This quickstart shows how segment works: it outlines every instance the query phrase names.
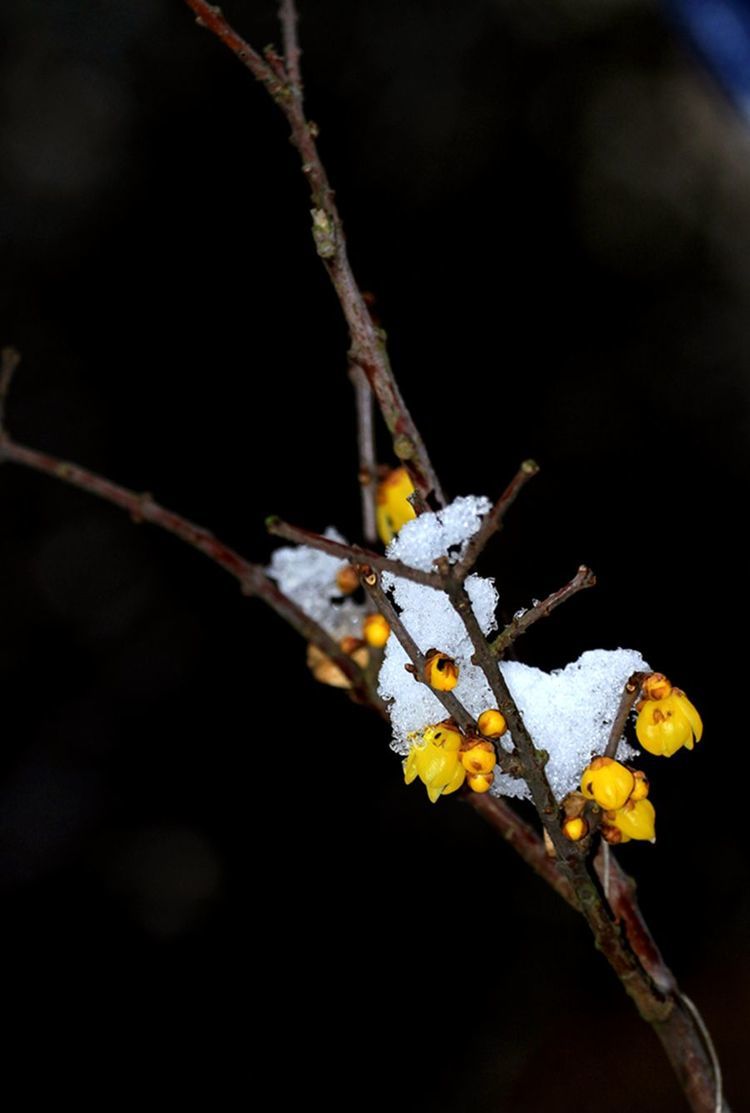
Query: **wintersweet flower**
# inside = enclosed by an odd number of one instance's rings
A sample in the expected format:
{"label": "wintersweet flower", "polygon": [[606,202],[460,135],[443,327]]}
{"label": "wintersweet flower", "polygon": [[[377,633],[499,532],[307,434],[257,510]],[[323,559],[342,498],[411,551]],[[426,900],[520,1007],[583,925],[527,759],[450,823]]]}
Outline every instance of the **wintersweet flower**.
{"label": "wintersweet flower", "polygon": [[433,689],[444,691],[450,691],[457,686],[459,675],[459,669],[454,659],[445,653],[433,648],[428,650],[425,656],[424,674],[426,680]]}
{"label": "wintersweet flower", "polygon": [[614,810],[622,807],[629,799],[635,787],[635,776],[629,769],[616,760],[606,757],[597,757],[587,767],[582,775],[580,785],[582,794],[588,799],[594,800],[603,809]]}
{"label": "wintersweet flower", "polygon": [[426,727],[420,738],[412,746],[404,764],[404,779],[407,784],[411,783],[418,777],[425,785],[431,802],[435,803],[440,795],[446,795],[458,790],[464,782],[466,771],[461,761],[460,749],[464,738],[451,720]]}
{"label": "wintersweet flower", "polygon": [[660,699],[647,698],[639,706],[639,712],[636,724],[636,735],[643,748],[653,755],[670,757],[682,747],[692,751],[695,742],[700,741],[703,733],[703,724],[698,711],[682,691],[673,687],[670,694]]}
{"label": "wintersweet flower", "polygon": [[406,522],[417,516],[408,498],[415,490],[406,468],[400,467],[390,471],[386,477],[379,485],[376,492],[376,525],[378,534],[384,545],[388,545]]}
{"label": "wintersweet flower", "polygon": [[603,833],[607,841],[616,843],[630,841],[631,839],[655,842],[655,810],[650,800],[645,798],[635,801],[630,801],[623,807],[614,811],[609,811],[605,813],[603,821]]}

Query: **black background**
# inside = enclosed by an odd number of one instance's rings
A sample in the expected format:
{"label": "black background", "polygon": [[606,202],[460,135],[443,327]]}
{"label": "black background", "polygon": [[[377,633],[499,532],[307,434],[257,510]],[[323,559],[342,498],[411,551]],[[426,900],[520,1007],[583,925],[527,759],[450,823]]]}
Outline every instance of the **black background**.
{"label": "black background", "polygon": [[[2,469],[0,855],[7,1005],[19,1042],[45,1064],[58,1052],[70,1084],[84,1091],[102,1068],[113,1091],[156,1067],[153,1083],[166,1098],[205,1085],[215,1103],[270,1083],[278,1105],[316,1100],[347,1109],[366,1098],[413,1111],[680,1110],[683,1103],[655,1042],[592,947],[584,927],[467,808],[404,787],[382,723],[310,680],[298,639],[202,556],[85,495],[9,465]],[[738,536],[747,510],[750,185],[749,134],[649,3],[634,1],[321,2],[301,4],[308,102],[343,212],[356,275],[376,295],[400,383],[449,494],[500,492],[521,459],[534,455],[543,466],[486,559],[508,613],[561,585],[585,561],[600,583],[525,638],[524,660],[551,669],[593,646],[633,646],[684,688],[705,715],[705,740],[694,753],[647,763],[658,815],[658,843],[623,848],[657,939],[714,1032],[736,1109],[749,1083],[744,1031],[750,986],[745,838],[747,798],[746,554]],[[277,109],[177,0],[11,0],[0,14],[1,339],[24,352],[8,415],[14,436],[156,496],[261,562],[271,550],[262,525],[267,513],[357,537],[358,490],[345,332],[309,234],[309,200]],[[258,47],[277,37],[271,5],[233,3],[224,10]]]}

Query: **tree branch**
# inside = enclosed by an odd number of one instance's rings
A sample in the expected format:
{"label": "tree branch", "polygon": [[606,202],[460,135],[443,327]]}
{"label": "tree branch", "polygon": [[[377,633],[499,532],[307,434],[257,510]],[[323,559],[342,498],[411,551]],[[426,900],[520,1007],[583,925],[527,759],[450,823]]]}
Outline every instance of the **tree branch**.
{"label": "tree branch", "polygon": [[582,564],[572,580],[561,588],[516,617],[504,629],[490,644],[490,648],[495,657],[501,658],[518,638],[540,619],[548,616],[557,607],[582,590],[592,587],[596,584],[596,576],[590,569]]}
{"label": "tree branch", "polygon": [[375,449],[373,401],[372,391],[364,371],[358,365],[352,365],[349,372],[355,395],[359,467],[358,476],[361,490],[363,533],[364,539],[371,544],[375,543],[378,539],[376,528],[375,501],[378,469]]}
{"label": "tree branch", "polygon": [[442,578],[436,573],[424,572],[365,548],[344,544],[318,534],[292,525],[272,516],[266,522],[268,532],[297,544],[305,545],[327,553],[342,560],[348,560],[358,564],[366,564],[399,577],[436,590],[443,590]]}
{"label": "tree branch", "polygon": [[[217,8],[203,0],[185,0],[202,25],[218,36],[266,87],[284,114],[291,129],[291,140],[299,154],[310,191],[312,203],[313,235],[317,251],[331,279],[349,330],[351,346],[350,361],[363,368],[392,437],[397,456],[407,461],[418,488],[425,497],[432,491],[440,504],[444,503],[442,490],[422,439],[401,395],[390,366],[382,332],[375,327],[348,260],[343,224],[316,144],[317,126],[307,120],[300,86],[295,83],[289,67],[298,61],[288,60],[285,84],[275,70],[234,31]],[[282,24],[294,58],[296,35],[293,28],[296,17],[293,0],[283,0]]]}
{"label": "tree branch", "polygon": [[184,0],[196,15],[196,23],[210,31],[218,37],[250,71],[256,79],[265,85],[272,96],[278,103],[286,94],[284,83],[278,77],[269,63],[227,23],[220,9],[202,0]]}
{"label": "tree branch", "polygon": [[297,33],[298,15],[294,0],[281,0],[279,7],[279,18],[282,30],[282,42],[285,65],[292,87],[293,92],[302,102],[303,85],[300,66],[300,50]]}
{"label": "tree branch", "polygon": [[[377,609],[388,621],[392,633],[399,641],[411,662],[415,683],[425,683],[425,658],[418,646],[405,626],[398,612],[380,584],[380,579],[376,572],[366,564],[361,563],[357,566],[360,573],[360,580],[367,594]],[[474,719],[452,692],[438,690],[430,689],[451,717],[465,733],[483,737]],[[493,742],[499,767],[511,776],[519,776],[519,771],[515,758],[492,740],[488,740]]]}
{"label": "tree branch", "polygon": [[638,697],[644,680],[648,674],[636,672],[628,680],[625,685],[616,716],[613,722],[604,755],[614,759],[625,730],[629,715]]}
{"label": "tree branch", "polygon": [[[135,523],[148,522],[170,533],[205,555],[239,582],[243,594],[261,599],[308,641],[312,642],[334,661],[351,683],[353,691],[359,699],[371,703],[379,702],[367,683],[363,671],[326,631],[306,615],[296,603],[284,596],[260,566],[250,562],[207,530],[157,503],[150,493],[132,491],[82,467],[15,442],[0,428],[0,462],[12,462],[53,477],[101,498],[127,512]],[[0,399],[3,395],[4,374],[0,374]]]}
{"label": "tree branch", "polygon": [[532,459],[523,462],[514,478],[483,520],[480,528],[472,537],[461,560],[454,566],[453,575],[459,582],[463,581],[473,568],[488,542],[494,534],[502,529],[505,514],[523,488],[539,471],[539,465]]}
{"label": "tree branch", "polygon": [[21,359],[20,354],[17,350],[11,347],[4,347],[0,353],[0,434],[4,426],[6,401],[13,378]]}
{"label": "tree branch", "polygon": [[570,881],[561,871],[556,860],[548,855],[543,841],[532,827],[528,824],[501,798],[486,794],[469,793],[462,797],[482,818],[498,831],[527,864],[575,910],[581,911]]}

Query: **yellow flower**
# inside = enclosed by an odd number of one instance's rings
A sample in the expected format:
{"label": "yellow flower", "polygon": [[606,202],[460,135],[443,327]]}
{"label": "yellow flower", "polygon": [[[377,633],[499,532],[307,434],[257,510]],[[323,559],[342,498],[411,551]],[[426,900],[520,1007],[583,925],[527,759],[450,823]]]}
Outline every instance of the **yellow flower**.
{"label": "yellow flower", "polygon": [[407,784],[412,783],[418,776],[425,785],[431,802],[435,803],[440,795],[449,794],[458,790],[463,784],[466,772],[461,762],[460,749],[464,738],[451,720],[446,721],[427,727],[420,740],[414,743],[404,763],[404,777]]}
{"label": "yellow flower", "polygon": [[461,763],[469,774],[491,774],[496,764],[496,754],[491,743],[481,741],[463,750],[461,754]]}
{"label": "yellow flower", "polygon": [[649,781],[643,772],[639,770],[634,770],[633,773],[635,780],[635,786],[630,797],[631,801],[636,802],[641,799],[648,797],[650,789]]}
{"label": "yellow flower", "polygon": [[477,773],[467,775],[467,782],[471,790],[476,793],[481,794],[488,792],[490,789],[494,779],[493,774]]}
{"label": "yellow flower", "polygon": [[589,764],[582,775],[580,785],[581,791],[586,798],[595,800],[600,807],[606,810],[612,810],[622,807],[628,800],[635,786],[635,779],[633,773],[614,759],[606,757],[597,757]]}
{"label": "yellow flower", "polygon": [[[625,842],[631,839],[655,842],[655,810],[650,800],[645,798],[635,801],[630,801],[623,807],[614,811],[609,811],[605,814],[603,832],[608,841],[619,842]],[[615,835],[615,830],[619,835]]]}
{"label": "yellow flower", "polygon": [[660,699],[645,699],[640,706],[636,724],[636,735],[642,747],[653,755],[670,757],[682,747],[692,750],[695,742],[700,741],[703,731],[703,725],[698,711],[681,690],[673,688],[670,695]]}
{"label": "yellow flower", "polygon": [[432,688],[441,691],[451,691],[458,684],[459,669],[455,661],[446,654],[435,649],[431,649],[427,651],[424,670],[425,679]]}
{"label": "yellow flower", "polygon": [[414,509],[408,501],[408,496],[413,493],[414,488],[406,468],[400,467],[391,471],[379,485],[376,492],[376,525],[378,534],[384,545],[388,545],[406,522],[416,517]]}
{"label": "yellow flower", "polygon": [[585,818],[581,816],[567,818],[562,825],[562,831],[565,836],[572,841],[578,841],[588,833],[589,827],[588,823]]}

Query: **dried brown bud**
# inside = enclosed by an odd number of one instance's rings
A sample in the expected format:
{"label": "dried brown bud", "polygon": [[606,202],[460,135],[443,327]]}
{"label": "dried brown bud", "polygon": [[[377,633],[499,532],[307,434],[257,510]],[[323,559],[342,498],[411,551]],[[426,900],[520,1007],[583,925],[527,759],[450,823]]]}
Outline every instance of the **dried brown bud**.
{"label": "dried brown bud", "polygon": [[672,686],[668,679],[662,673],[653,673],[644,680],[643,685],[643,693],[647,699],[656,700],[661,700],[672,694]]}

